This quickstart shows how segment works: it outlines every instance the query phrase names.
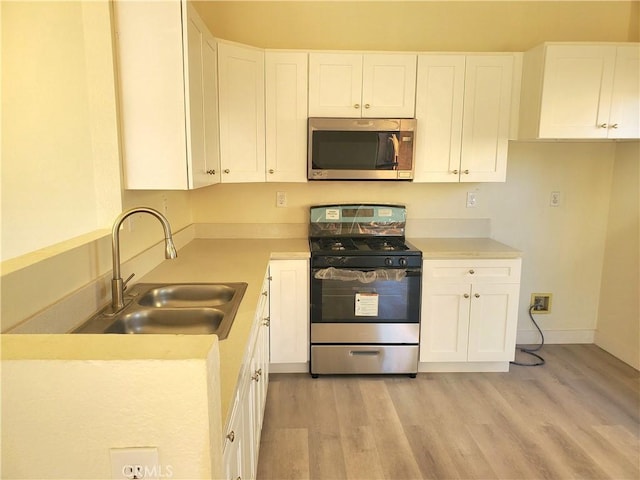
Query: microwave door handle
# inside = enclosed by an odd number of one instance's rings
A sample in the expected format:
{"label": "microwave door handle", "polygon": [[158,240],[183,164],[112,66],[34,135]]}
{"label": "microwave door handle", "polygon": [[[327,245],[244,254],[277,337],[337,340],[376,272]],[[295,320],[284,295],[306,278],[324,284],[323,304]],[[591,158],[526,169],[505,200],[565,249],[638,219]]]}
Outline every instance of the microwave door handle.
{"label": "microwave door handle", "polygon": [[395,169],[398,166],[399,150],[399,142],[397,137],[396,134],[392,134],[389,138],[393,145],[394,151],[394,161],[393,163]]}

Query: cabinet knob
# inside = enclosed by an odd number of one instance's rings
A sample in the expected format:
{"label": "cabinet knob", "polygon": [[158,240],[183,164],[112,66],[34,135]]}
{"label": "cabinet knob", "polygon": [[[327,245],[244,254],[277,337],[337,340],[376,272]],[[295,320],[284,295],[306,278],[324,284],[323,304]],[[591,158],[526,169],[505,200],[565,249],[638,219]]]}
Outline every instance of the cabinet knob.
{"label": "cabinet knob", "polygon": [[267,291],[263,291],[261,294],[264,296],[267,296],[268,294],[268,292]]}
{"label": "cabinet knob", "polygon": [[357,109],[361,108],[360,107],[360,104],[354,104],[354,108]]}
{"label": "cabinet knob", "polygon": [[615,123],[609,126],[611,127],[608,127],[612,129],[616,129],[618,128],[618,124],[616,123]]}
{"label": "cabinet knob", "polygon": [[370,104],[366,104],[365,103],[364,108],[367,109],[371,108]]}
{"label": "cabinet knob", "polygon": [[273,174],[275,173],[274,169],[269,169],[268,172],[269,174]]}
{"label": "cabinet knob", "polygon": [[470,269],[468,273],[472,275],[476,273],[475,272],[473,269]]}
{"label": "cabinet knob", "polygon": [[470,298],[469,297],[469,294],[466,293],[462,296],[466,299]]}
{"label": "cabinet knob", "polygon": [[605,123],[601,123],[603,124],[599,124],[598,127],[599,128],[608,128],[608,125]]}
{"label": "cabinet knob", "polygon": [[235,438],[235,434],[233,430],[226,435],[226,437],[230,442],[234,442]]}
{"label": "cabinet knob", "polygon": [[229,174],[230,172],[230,170],[228,169],[224,169],[224,171],[222,171],[226,174]]}
{"label": "cabinet knob", "polygon": [[270,317],[264,317],[262,322],[263,326],[270,326]]}
{"label": "cabinet knob", "polygon": [[475,298],[480,298],[480,294],[477,293],[473,296],[475,296]]}
{"label": "cabinet knob", "polygon": [[217,172],[213,169],[210,169],[205,172],[210,175],[215,175],[216,173]]}
{"label": "cabinet knob", "polygon": [[262,369],[260,369],[255,371],[253,377],[252,375],[251,379],[259,383],[260,377],[262,374]]}
{"label": "cabinet knob", "polygon": [[469,170],[467,169],[466,169],[462,172],[465,174],[469,174]]}
{"label": "cabinet knob", "polygon": [[450,172],[453,174],[458,175],[459,173],[459,172],[457,169]]}

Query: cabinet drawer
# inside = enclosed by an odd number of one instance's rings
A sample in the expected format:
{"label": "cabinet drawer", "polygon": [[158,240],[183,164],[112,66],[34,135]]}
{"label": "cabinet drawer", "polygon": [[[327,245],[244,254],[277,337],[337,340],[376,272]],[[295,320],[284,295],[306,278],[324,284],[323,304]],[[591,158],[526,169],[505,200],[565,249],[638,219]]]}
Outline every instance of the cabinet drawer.
{"label": "cabinet drawer", "polygon": [[521,271],[521,259],[488,259],[486,260],[425,260],[423,263],[423,278],[425,282],[452,283],[458,283],[462,281],[467,281],[471,283],[519,283]]}

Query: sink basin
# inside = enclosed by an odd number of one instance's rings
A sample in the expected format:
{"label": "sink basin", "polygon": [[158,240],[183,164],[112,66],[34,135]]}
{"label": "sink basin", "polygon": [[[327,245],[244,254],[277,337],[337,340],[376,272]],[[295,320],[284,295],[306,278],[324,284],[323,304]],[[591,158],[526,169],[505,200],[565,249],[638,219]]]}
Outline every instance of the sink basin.
{"label": "sink basin", "polygon": [[223,284],[174,284],[153,288],[142,295],[137,301],[140,306],[164,307],[216,306],[228,303],[233,297],[237,290],[235,287]]}
{"label": "sink basin", "polygon": [[179,309],[149,308],[134,311],[121,315],[106,329],[104,333],[149,334],[210,334],[218,332],[225,315],[222,311],[212,308],[189,308]]}
{"label": "sink basin", "polygon": [[247,283],[178,283],[174,284],[137,284],[127,290],[125,297],[125,308],[114,314],[108,306],[71,333],[153,334],[216,334],[221,341],[228,336],[240,303],[247,287]]}

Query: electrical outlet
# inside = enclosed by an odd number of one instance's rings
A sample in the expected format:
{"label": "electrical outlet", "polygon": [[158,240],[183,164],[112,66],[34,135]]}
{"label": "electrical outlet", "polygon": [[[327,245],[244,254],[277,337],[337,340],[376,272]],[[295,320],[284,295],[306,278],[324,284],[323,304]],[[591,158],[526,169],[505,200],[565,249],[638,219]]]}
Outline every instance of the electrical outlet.
{"label": "electrical outlet", "polygon": [[540,314],[546,314],[550,313],[551,309],[551,305],[552,293],[531,293],[531,301],[530,305],[533,305],[533,313]]}
{"label": "electrical outlet", "polygon": [[557,191],[553,191],[555,192],[551,192],[550,201],[550,206],[553,207],[559,207],[561,203],[561,193]]}
{"label": "electrical outlet", "polygon": [[154,480],[159,478],[159,471],[160,467],[159,462],[158,449],[154,447],[138,447],[134,448],[114,448],[110,449],[112,479],[126,479],[130,480],[137,479]]}
{"label": "electrical outlet", "polygon": [[287,196],[286,192],[277,192],[276,197],[276,206],[279,207],[286,207],[287,205]]}
{"label": "electrical outlet", "polygon": [[468,208],[473,208],[477,207],[477,193],[472,191],[468,192],[467,191],[467,195],[466,206]]}

